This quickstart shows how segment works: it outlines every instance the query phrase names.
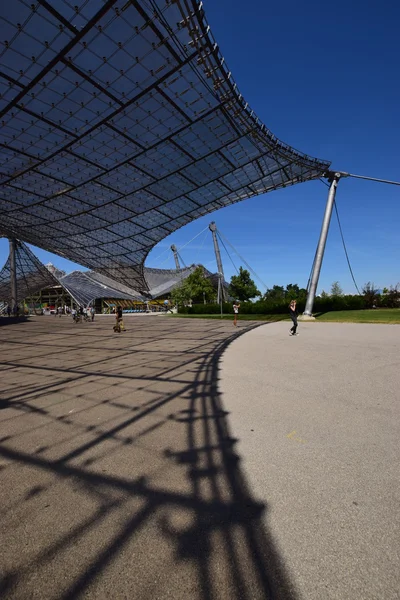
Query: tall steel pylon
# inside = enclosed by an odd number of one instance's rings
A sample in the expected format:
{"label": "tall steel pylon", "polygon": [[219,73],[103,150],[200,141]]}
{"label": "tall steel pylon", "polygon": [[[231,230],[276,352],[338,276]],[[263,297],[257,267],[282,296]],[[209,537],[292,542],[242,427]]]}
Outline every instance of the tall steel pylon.
{"label": "tall steel pylon", "polygon": [[170,248],[173,253],[176,267],[177,270],[180,270],[181,267],[180,267],[178,251],[176,245],[172,244]]}
{"label": "tall steel pylon", "polygon": [[15,314],[18,301],[17,292],[17,279],[16,256],[16,243],[17,243],[15,238],[9,238],[9,247],[10,269],[10,274],[11,296],[11,309]]}
{"label": "tall steel pylon", "polygon": [[212,234],[217,266],[218,275],[220,280],[220,284],[218,287],[218,304],[221,300],[224,301],[226,300],[226,296],[225,289],[223,284],[225,280],[220,250],[217,235],[217,227],[214,221],[210,223],[209,228]]}
{"label": "tall steel pylon", "polygon": [[330,185],[325,212],[314,262],[305,309],[303,314],[305,318],[312,318],[312,312],[323,260],[332,212],[334,204],[337,186],[341,176],[340,172],[329,174]]}

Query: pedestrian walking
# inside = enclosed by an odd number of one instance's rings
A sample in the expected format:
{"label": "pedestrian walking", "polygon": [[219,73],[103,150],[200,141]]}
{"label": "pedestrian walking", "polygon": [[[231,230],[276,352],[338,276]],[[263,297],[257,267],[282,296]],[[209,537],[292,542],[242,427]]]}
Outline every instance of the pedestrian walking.
{"label": "pedestrian walking", "polygon": [[113,328],[115,333],[116,332],[126,331],[124,326],[123,317],[123,311],[121,306],[118,306],[116,310],[116,323]]}
{"label": "pedestrian walking", "polygon": [[292,328],[288,331],[291,336],[295,336],[299,335],[297,332],[297,325],[298,327],[297,318],[297,311],[296,307],[297,303],[296,300],[292,300],[289,305],[289,313],[292,320],[293,324]]}
{"label": "pedestrian walking", "polygon": [[234,305],[233,303],[234,319],[234,323],[233,321],[234,326],[237,326],[237,321],[240,305],[239,301],[235,301]]}
{"label": "pedestrian walking", "polygon": [[93,305],[90,309],[91,319],[92,323],[94,321],[95,313],[95,309]]}
{"label": "pedestrian walking", "polygon": [[7,314],[9,318],[11,315],[12,309],[11,311],[11,307],[8,303],[7,310]]}

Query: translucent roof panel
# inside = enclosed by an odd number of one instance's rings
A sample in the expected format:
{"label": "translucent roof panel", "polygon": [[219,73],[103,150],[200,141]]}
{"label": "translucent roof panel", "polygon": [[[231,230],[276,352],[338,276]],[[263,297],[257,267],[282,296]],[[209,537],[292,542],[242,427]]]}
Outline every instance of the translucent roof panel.
{"label": "translucent roof panel", "polygon": [[279,141],[254,114],[240,94],[212,36],[200,2],[183,0],[114,0],[38,1],[14,0],[0,5],[1,53],[0,96],[1,137],[0,142],[0,235],[21,239],[83,265],[142,292],[148,290],[143,271],[144,259],[157,242],[193,219],[243,199],[321,176],[329,167],[329,163],[308,156]]}
{"label": "translucent roof panel", "polygon": [[[95,271],[74,271],[68,274],[61,271],[57,274],[57,269],[48,270],[33,253],[25,243],[18,241],[16,245],[15,259],[17,282],[17,302],[26,301],[31,301],[32,297],[44,288],[61,285],[72,297],[78,305],[87,306],[99,298],[110,298],[146,302],[149,298],[156,299],[165,296],[192,274],[199,265],[194,264],[180,269],[166,269],[144,268],[144,276],[149,292],[144,295],[120,282]],[[11,277],[10,256],[0,271],[0,313],[7,303],[11,305]],[[212,278],[217,284],[217,276],[203,267],[206,276]]]}
{"label": "translucent roof panel", "polygon": [[108,298],[132,300],[145,300],[138,293],[115,281],[105,276],[91,272],[74,271],[62,277],[59,281],[62,285],[79,305],[86,306],[90,304],[97,298]]}
{"label": "translucent roof panel", "polygon": [[[17,241],[15,252],[15,263],[17,286],[17,304],[25,299],[29,301],[31,297],[40,291],[40,290],[49,286],[59,285],[59,282],[53,274],[43,265],[26,245]],[[11,295],[11,265],[10,256],[0,272],[0,303],[6,302],[11,306],[12,302]]]}
{"label": "translucent roof panel", "polygon": [[[149,292],[152,298],[157,298],[162,297],[169,293],[174,288],[181,284],[187,277],[193,273],[198,265],[193,265],[179,269],[158,269],[145,267],[144,273],[146,281],[149,287]],[[206,270],[207,275],[211,274]]]}

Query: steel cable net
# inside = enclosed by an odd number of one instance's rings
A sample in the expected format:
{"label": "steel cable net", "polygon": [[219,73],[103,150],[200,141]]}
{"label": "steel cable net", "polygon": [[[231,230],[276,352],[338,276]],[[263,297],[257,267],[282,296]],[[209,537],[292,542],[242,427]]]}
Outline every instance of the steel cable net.
{"label": "steel cable net", "polygon": [[256,117],[238,91],[208,27],[201,5],[196,1],[141,0],[86,0],[74,6],[65,0],[53,2],[16,0],[0,3],[1,31],[0,119],[2,124],[0,180],[2,185],[0,204],[0,234],[21,239],[95,270],[142,292],[149,289],[144,276],[144,259],[152,248],[163,238],[194,219],[245,198],[318,177],[328,169],[330,163],[307,156],[280,142]]}
{"label": "steel cable net", "polygon": [[[41,290],[49,286],[59,285],[59,281],[50,272],[35,256],[26,245],[16,240],[15,261],[17,285],[17,303],[27,300]],[[0,272],[0,302],[9,304],[11,307],[11,273],[10,256]]]}
{"label": "steel cable net", "polygon": [[[148,294],[144,296],[135,290],[102,274],[92,271],[74,271],[61,277],[57,277],[47,269],[23,242],[16,241],[16,254],[17,302],[28,301],[40,291],[50,286],[62,286],[73,299],[77,305],[87,306],[100,298],[107,298],[145,302],[151,297],[155,299],[171,292],[176,286],[181,284],[199,265],[193,265],[180,269],[164,269],[144,268],[144,273],[150,289]],[[4,312],[6,305],[11,303],[11,278],[10,257],[0,272],[0,312]],[[204,268],[205,276],[213,278],[213,274]]]}
{"label": "steel cable net", "polygon": [[72,297],[78,305],[87,306],[95,300],[99,298],[109,298],[135,301],[144,299],[138,293],[118,282],[113,281],[106,276],[90,272],[73,271],[60,279],[60,283],[64,288]]}
{"label": "steel cable net", "polygon": [[85,306],[91,304],[95,300],[99,298],[107,298],[128,300],[146,302],[149,297],[155,298],[168,293],[190,275],[194,271],[195,266],[184,269],[176,270],[165,270],[144,268],[144,274],[149,286],[149,293],[144,296],[137,291],[129,287],[102,274],[92,271],[83,272],[81,271],[74,271],[60,278],[59,282],[75,300],[79,304]]}

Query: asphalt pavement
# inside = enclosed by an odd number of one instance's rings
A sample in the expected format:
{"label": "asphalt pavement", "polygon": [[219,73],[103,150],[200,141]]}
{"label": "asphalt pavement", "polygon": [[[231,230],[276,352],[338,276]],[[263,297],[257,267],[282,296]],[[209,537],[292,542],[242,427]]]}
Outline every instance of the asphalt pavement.
{"label": "asphalt pavement", "polygon": [[289,337],[287,323],[275,323],[253,330],[230,345],[222,357],[220,389],[234,437],[239,439],[237,449],[253,495],[267,507],[262,519],[283,560],[296,597],[305,600],[392,600],[400,598],[400,325],[299,323],[299,337]]}
{"label": "asphalt pavement", "polygon": [[124,599],[135,600],[234,600],[393,599],[399,597],[399,445],[398,441],[399,363],[399,326],[315,324],[300,324],[298,338],[288,337],[288,323],[267,324],[211,320],[137,316],[126,317],[126,333],[112,333],[113,317],[77,324],[64,317],[37,317],[26,322],[0,323],[0,598],[10,600]]}
{"label": "asphalt pavement", "polygon": [[265,506],[254,499],[246,481],[229,427],[229,419],[218,390],[220,356],[233,339],[258,324],[247,323],[237,330],[230,321],[181,320],[167,317],[129,316],[125,318],[126,332],[115,334],[112,330],[114,318],[96,318],[94,323],[73,323],[71,318],[48,316],[14,324],[3,320],[0,329],[1,354],[0,391],[0,594],[2,600],[128,599],[133,600],[204,600],[289,598],[292,587],[279,554],[261,520]]}

